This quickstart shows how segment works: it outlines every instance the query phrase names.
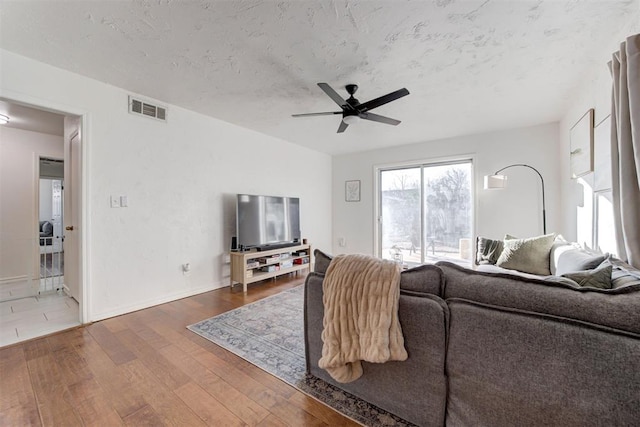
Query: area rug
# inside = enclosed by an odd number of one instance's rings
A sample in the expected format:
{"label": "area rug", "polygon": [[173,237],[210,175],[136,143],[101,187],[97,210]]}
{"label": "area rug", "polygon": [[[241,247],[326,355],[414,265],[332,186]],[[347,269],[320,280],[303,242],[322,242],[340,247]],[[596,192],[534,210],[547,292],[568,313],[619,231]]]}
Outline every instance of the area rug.
{"label": "area rug", "polygon": [[320,401],[348,417],[366,426],[409,426],[413,425],[385,411],[306,373],[305,362],[303,316],[303,300],[304,286],[294,288],[189,326],[188,329],[215,343],[284,381],[306,394]]}

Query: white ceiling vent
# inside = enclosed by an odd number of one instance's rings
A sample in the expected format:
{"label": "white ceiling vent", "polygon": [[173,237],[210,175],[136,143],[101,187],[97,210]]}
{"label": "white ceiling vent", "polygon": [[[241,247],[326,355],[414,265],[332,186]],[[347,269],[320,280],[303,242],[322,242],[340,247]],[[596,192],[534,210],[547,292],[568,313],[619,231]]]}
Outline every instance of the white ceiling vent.
{"label": "white ceiling vent", "polygon": [[129,106],[129,112],[134,114],[138,114],[157,119],[166,122],[167,108],[163,106],[154,105],[148,102],[129,96],[128,104]]}

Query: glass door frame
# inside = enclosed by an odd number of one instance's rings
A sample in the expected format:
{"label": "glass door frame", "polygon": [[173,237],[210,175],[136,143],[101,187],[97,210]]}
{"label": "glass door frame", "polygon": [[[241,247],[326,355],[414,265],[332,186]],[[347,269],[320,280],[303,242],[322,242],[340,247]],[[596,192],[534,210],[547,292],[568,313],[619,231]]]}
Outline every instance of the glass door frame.
{"label": "glass door frame", "polygon": [[[421,243],[421,247],[424,248],[425,207],[424,174],[424,168],[431,166],[440,166],[449,164],[470,163],[471,223],[471,245],[470,260],[471,266],[473,266],[475,257],[476,203],[476,188],[475,165],[476,159],[474,154],[468,154],[466,155],[441,157],[435,158],[377,165],[373,167],[374,199],[373,228],[374,256],[382,258],[382,199],[381,195],[382,181],[382,173],[386,171],[403,169],[420,168],[420,177],[421,181],[420,194],[420,222],[421,230],[420,235]],[[425,257],[424,249],[421,253],[421,263],[424,263]]]}

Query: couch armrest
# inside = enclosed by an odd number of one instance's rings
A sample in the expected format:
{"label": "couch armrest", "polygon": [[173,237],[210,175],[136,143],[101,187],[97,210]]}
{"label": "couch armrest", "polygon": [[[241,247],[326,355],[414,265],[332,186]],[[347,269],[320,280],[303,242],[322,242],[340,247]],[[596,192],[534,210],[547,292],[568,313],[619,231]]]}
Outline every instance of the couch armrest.
{"label": "couch armrest", "polygon": [[405,342],[405,347],[409,356],[407,360],[402,362],[372,363],[363,362],[363,376],[351,383],[341,384],[334,381],[327,372],[317,366],[322,353],[322,342],[321,338],[324,314],[322,284],[325,275],[311,272],[307,277],[305,284],[304,315],[305,335],[305,351],[307,372],[364,400],[418,425],[443,425],[446,401],[445,353],[446,349],[446,329],[448,314],[448,309],[443,299],[429,293],[409,291],[401,291],[399,306],[399,317]]}

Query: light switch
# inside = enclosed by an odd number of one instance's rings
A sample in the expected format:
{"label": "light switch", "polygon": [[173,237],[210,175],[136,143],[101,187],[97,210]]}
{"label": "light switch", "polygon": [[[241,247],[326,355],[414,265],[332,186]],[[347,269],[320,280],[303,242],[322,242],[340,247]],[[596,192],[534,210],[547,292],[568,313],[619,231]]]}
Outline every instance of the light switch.
{"label": "light switch", "polygon": [[126,195],[122,195],[121,197],[120,195],[120,206],[123,207],[127,207],[128,205],[128,199]]}
{"label": "light switch", "polygon": [[111,208],[120,208],[120,198],[115,196],[111,196],[110,201]]}

